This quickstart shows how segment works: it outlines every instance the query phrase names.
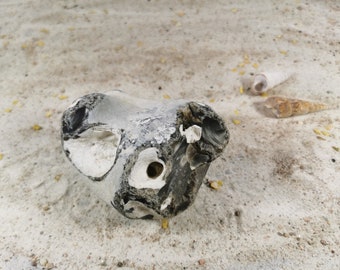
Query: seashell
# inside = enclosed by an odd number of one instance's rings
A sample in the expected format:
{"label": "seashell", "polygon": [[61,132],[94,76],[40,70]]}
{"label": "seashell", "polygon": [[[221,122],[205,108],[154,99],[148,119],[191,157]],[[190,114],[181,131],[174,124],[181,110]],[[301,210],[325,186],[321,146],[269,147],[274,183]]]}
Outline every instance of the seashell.
{"label": "seashell", "polygon": [[294,74],[290,72],[264,72],[259,74],[255,75],[254,80],[251,87],[251,92],[254,94],[259,95],[266,92],[276,86],[284,82],[288,79]]}
{"label": "seashell", "polygon": [[283,118],[311,113],[327,109],[330,108],[326,104],[315,102],[298,99],[294,99],[276,96],[273,96],[266,99],[264,103],[265,108],[269,109],[276,118]]}
{"label": "seashell", "polygon": [[78,170],[89,179],[88,184],[97,195],[125,216],[131,218],[166,218],[174,216],[188,208],[194,201],[211,162],[219,156],[229,141],[229,133],[221,117],[216,114],[209,106],[191,101],[179,100],[168,100],[161,102],[140,99],[126,94],[120,91],[113,91],[107,94],[94,93],[82,97],[77,100],[63,113],[62,122],[61,140],[63,149],[67,157]]}

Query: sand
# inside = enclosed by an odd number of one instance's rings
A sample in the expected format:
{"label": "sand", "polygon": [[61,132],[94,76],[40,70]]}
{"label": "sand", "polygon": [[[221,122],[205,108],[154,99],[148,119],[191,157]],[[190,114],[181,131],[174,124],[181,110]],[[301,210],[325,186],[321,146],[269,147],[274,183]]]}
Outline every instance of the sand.
{"label": "sand", "polygon": [[[340,269],[340,156],[339,152],[340,122],[340,28],[340,1],[301,1],[297,0],[231,1],[73,1],[13,0],[0,3],[0,209],[0,269],[164,269]],[[92,193],[86,184],[89,180],[78,173],[62,152],[60,142],[60,120],[62,112],[78,97],[93,92],[104,92],[113,89],[120,89],[133,95],[156,100],[182,98],[207,103],[223,117],[231,133],[231,140],[223,156],[214,162],[208,172],[207,180],[223,180],[223,186],[217,191],[203,185],[193,206],[169,222],[169,229],[163,230],[159,221],[131,220],[122,216]],[[268,96],[275,95],[320,101],[331,105],[331,110],[283,119],[271,118],[260,109],[265,97],[252,95],[246,86],[240,90],[243,81],[259,71],[295,71],[295,76],[268,92]]]}

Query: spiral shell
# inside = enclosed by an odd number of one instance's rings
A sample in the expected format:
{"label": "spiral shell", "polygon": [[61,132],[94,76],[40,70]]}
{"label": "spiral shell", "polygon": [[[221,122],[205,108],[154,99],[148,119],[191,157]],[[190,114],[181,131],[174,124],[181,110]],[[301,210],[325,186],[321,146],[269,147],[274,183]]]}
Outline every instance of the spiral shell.
{"label": "spiral shell", "polygon": [[256,75],[255,75],[253,83],[251,87],[251,92],[256,95],[259,95],[264,93],[276,86],[284,82],[290,78],[293,74],[292,72],[264,72]]}
{"label": "spiral shell", "polygon": [[324,110],[329,108],[329,106],[323,103],[316,102],[303,100],[299,99],[294,99],[283,97],[275,96],[267,98],[264,104],[265,108],[266,108],[277,118],[285,118],[295,116],[302,115],[319,111]]}

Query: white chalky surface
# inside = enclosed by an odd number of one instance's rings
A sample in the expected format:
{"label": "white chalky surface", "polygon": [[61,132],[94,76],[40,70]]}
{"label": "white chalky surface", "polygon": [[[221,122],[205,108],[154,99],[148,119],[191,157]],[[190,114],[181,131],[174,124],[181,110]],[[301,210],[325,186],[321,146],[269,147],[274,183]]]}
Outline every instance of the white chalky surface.
{"label": "white chalky surface", "polygon": [[[14,0],[0,2],[0,261],[0,269],[115,269],[120,266],[129,269],[340,269],[340,152],[340,110],[336,107],[340,100],[340,1],[274,0],[252,1],[122,1],[95,0],[73,1]],[[100,200],[85,184],[88,180],[79,173],[65,157],[60,144],[60,120],[62,112],[78,97],[94,92],[104,92],[113,89],[121,89],[134,96],[156,100],[183,98],[209,104],[224,118],[231,134],[231,140],[223,156],[212,164],[207,175],[208,180],[222,180],[224,184],[218,191],[203,185],[193,206],[180,215],[170,220],[168,230],[163,230],[157,221],[131,220],[124,217]],[[267,94],[321,101],[333,105],[335,109],[288,119],[274,119],[263,114],[259,103],[265,99],[240,89],[241,83],[250,74],[274,70],[295,71],[296,76]],[[43,129],[33,130],[33,125],[39,125]]]}

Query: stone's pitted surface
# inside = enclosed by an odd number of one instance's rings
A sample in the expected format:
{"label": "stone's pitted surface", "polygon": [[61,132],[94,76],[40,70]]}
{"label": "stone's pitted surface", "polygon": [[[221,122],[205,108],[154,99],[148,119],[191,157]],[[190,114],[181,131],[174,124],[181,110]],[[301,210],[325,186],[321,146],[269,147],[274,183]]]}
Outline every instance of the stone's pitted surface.
{"label": "stone's pitted surface", "polygon": [[136,98],[117,90],[106,94],[94,93],[83,97],[75,101],[64,113],[62,119],[62,143],[64,151],[67,157],[80,172],[92,180],[88,183],[100,197],[115,208],[126,217],[150,219],[154,218],[171,217],[183,211],[193,203],[211,162],[219,156],[229,141],[229,133],[222,119],[208,105],[182,100],[158,102]]}

